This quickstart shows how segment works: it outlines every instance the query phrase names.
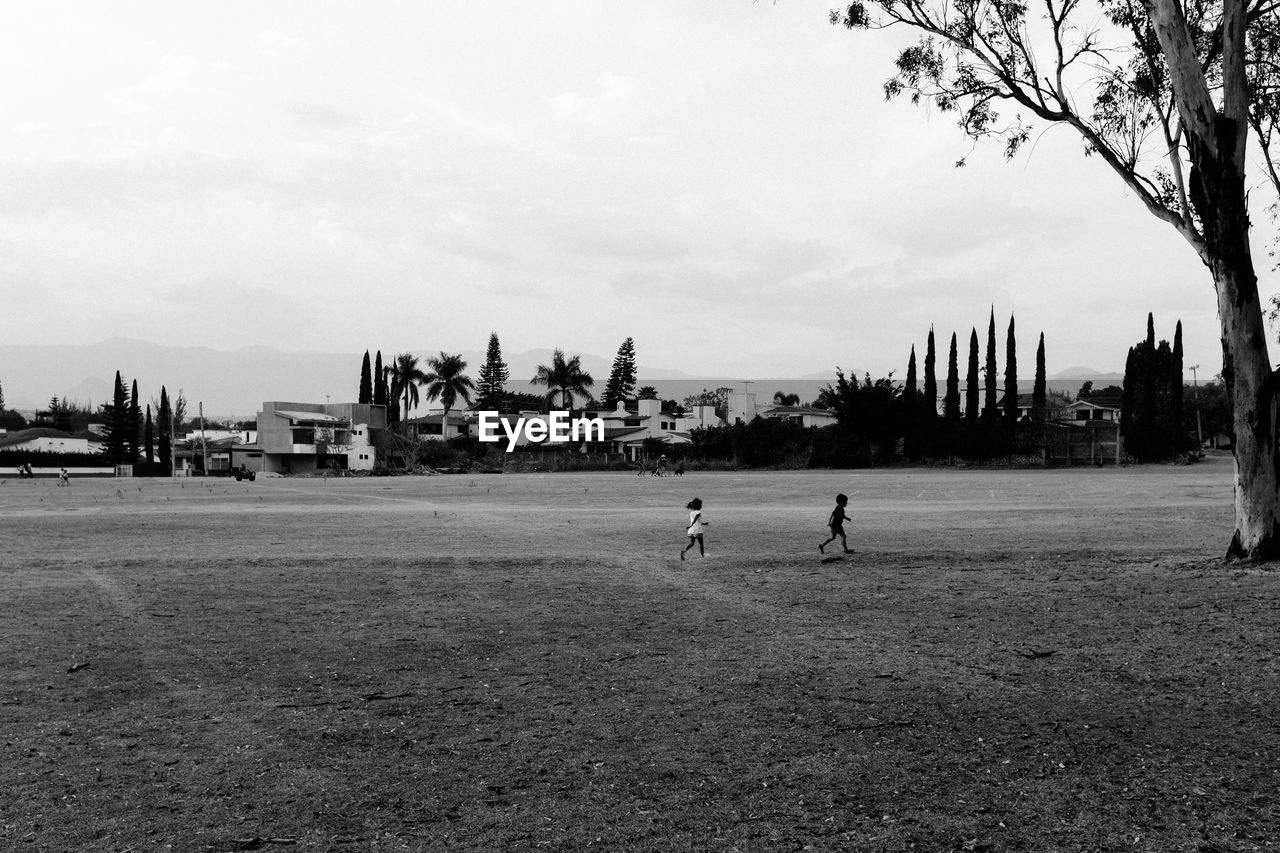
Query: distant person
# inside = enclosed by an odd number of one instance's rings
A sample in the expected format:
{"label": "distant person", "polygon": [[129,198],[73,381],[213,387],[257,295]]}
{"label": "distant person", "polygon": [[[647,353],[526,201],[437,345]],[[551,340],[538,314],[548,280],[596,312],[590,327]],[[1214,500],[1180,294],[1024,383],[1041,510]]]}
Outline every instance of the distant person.
{"label": "distant person", "polygon": [[831,533],[831,537],[819,545],[820,553],[825,553],[825,547],[839,537],[841,541],[844,553],[854,553],[848,548],[846,536],[843,526],[844,521],[851,520],[844,511],[849,499],[844,493],[836,495],[836,505],[829,517],[828,523]]}
{"label": "distant person", "polygon": [[66,468],[64,467],[60,469],[58,485],[61,486],[69,486],[69,474]]}
{"label": "distant person", "polygon": [[709,524],[702,518],[702,502],[699,498],[695,498],[685,506],[690,512],[687,533],[689,542],[680,553],[680,560],[685,561],[685,553],[696,544],[699,548],[700,556],[705,557],[703,530]]}
{"label": "distant person", "polygon": [[666,459],[665,454],[658,459],[652,472],[652,476],[661,477],[665,475]]}
{"label": "distant person", "polygon": [[673,476],[683,476],[685,472],[683,460],[678,460],[676,466],[673,472]]}

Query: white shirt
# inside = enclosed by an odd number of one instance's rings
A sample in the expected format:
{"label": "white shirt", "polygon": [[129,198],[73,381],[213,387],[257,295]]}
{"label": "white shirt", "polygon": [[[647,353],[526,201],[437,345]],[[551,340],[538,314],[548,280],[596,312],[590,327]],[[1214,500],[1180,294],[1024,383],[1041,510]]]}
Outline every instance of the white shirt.
{"label": "white shirt", "polygon": [[704,523],[701,517],[701,510],[690,510],[689,526],[687,530],[688,535],[693,536],[702,535],[704,526]]}

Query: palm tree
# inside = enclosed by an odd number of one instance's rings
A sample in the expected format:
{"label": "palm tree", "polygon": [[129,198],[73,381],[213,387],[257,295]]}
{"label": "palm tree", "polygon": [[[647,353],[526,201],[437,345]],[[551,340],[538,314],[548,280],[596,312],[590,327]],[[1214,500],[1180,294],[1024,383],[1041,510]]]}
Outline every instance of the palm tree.
{"label": "palm tree", "polygon": [[546,396],[549,406],[556,393],[560,394],[562,404],[565,409],[571,409],[575,393],[590,399],[589,389],[594,383],[592,377],[581,370],[580,359],[577,355],[566,361],[563,351],[557,348],[554,352],[551,366],[539,365],[536,374],[529,384],[544,385],[549,389]]}
{"label": "palm tree", "polygon": [[427,380],[426,374],[420,369],[417,356],[407,353],[398,354],[388,372],[393,391],[390,395],[391,399],[404,400],[404,421],[408,420],[411,409],[417,406],[420,400],[418,388]]}
{"label": "palm tree", "polygon": [[799,395],[794,393],[788,393],[781,391],[777,391],[773,396],[773,401],[775,405],[784,406],[798,406],[800,401]]}
{"label": "palm tree", "polygon": [[460,396],[466,405],[471,403],[471,394],[476,391],[473,381],[463,373],[468,364],[457,354],[448,354],[441,351],[438,356],[429,358],[427,363],[430,370],[423,379],[428,400],[440,399],[444,406],[444,415],[442,421],[442,437],[447,437],[447,417]]}

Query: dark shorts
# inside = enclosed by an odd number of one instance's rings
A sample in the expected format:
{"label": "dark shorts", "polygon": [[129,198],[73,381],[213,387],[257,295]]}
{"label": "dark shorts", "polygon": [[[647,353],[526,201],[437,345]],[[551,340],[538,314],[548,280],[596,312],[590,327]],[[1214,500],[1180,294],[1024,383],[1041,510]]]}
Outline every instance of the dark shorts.
{"label": "dark shorts", "polygon": [[842,524],[832,524],[830,526],[831,532],[833,536],[845,536],[845,532]]}

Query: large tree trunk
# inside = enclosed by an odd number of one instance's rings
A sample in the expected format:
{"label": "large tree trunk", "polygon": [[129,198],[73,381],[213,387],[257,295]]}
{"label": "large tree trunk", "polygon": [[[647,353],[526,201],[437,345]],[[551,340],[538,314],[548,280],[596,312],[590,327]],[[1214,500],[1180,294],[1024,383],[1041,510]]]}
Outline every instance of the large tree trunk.
{"label": "large tree trunk", "polygon": [[1257,287],[1251,264],[1246,268],[1235,268],[1225,263],[1214,263],[1213,270],[1218,296],[1224,360],[1223,375],[1232,409],[1235,465],[1235,530],[1226,556],[1260,562],[1280,558],[1280,503],[1276,425],[1277,419],[1275,384],[1269,363]]}
{"label": "large tree trunk", "polygon": [[[1257,561],[1280,559],[1280,496],[1277,492],[1278,479],[1276,380],[1272,375],[1249,239],[1250,225],[1245,180],[1245,163],[1249,91],[1246,74],[1246,0],[1223,0],[1221,70],[1216,84],[1221,90],[1221,108],[1216,104],[1180,0],[1143,0],[1166,60],[1191,163],[1188,193],[1200,221],[1202,234],[1189,236],[1212,273],[1217,293],[1224,359],[1223,375],[1232,409],[1234,435],[1236,528],[1226,556]],[[1195,230],[1183,227],[1184,236]]]}
{"label": "large tree trunk", "polygon": [[1232,411],[1235,465],[1235,531],[1227,552],[1228,558],[1262,561],[1280,559],[1280,499],[1278,469],[1276,383],[1271,369],[1257,283],[1249,242],[1249,219],[1242,164],[1233,154],[1237,151],[1236,124],[1219,116],[1216,123],[1217,157],[1193,141],[1192,199],[1202,219],[1205,249],[1204,258],[1214,278],[1223,346],[1223,376]]}

